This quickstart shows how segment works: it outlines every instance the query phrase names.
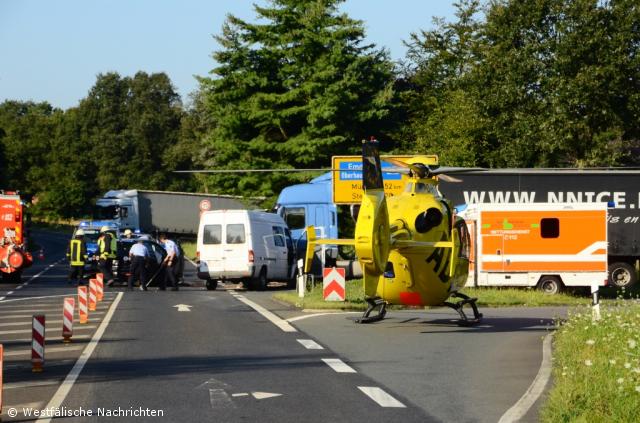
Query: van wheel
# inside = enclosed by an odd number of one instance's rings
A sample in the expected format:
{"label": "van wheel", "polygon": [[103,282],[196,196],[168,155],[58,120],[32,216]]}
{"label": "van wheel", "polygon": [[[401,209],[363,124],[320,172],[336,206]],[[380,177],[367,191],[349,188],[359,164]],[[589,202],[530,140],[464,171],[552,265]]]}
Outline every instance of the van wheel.
{"label": "van wheel", "polygon": [[543,276],[540,280],[538,284],[538,289],[544,293],[549,295],[553,295],[557,294],[561,291],[563,286],[561,281],[559,277],[555,276]]}
{"label": "van wheel", "polygon": [[263,267],[260,272],[258,277],[252,281],[252,288],[255,290],[262,291],[266,290],[268,281],[267,280],[267,272],[265,268]]}
{"label": "van wheel", "polygon": [[609,271],[609,283],[613,286],[617,288],[629,288],[637,283],[637,276],[635,268],[631,264],[624,262],[617,262],[610,265],[608,269]]}
{"label": "van wheel", "polygon": [[207,291],[208,290],[216,290],[217,286],[217,280],[207,279],[205,283]]}

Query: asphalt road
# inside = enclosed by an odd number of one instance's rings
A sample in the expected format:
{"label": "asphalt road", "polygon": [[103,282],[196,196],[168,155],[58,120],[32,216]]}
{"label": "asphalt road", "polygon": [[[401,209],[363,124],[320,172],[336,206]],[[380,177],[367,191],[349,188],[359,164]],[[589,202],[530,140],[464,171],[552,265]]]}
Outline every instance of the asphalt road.
{"label": "asphalt road", "polygon": [[[42,409],[56,404],[64,412],[85,412],[85,417],[69,417],[65,421],[91,421],[104,419],[96,413],[120,413],[118,420],[140,421],[139,413],[148,415],[141,420],[155,421],[154,412],[167,421],[292,422],[361,421],[384,422],[494,422],[521,397],[536,376],[542,358],[542,337],[547,333],[553,317],[565,313],[562,309],[509,309],[485,310],[485,323],[472,329],[455,326],[453,310],[437,309],[429,312],[391,311],[383,322],[365,326],[353,323],[356,314],[311,315],[270,300],[270,292],[207,291],[199,287],[182,288],[178,291],[125,292],[122,288],[110,289],[89,325],[66,351],[48,353],[43,374],[31,374],[28,356],[17,352],[29,348],[28,334],[2,333],[13,328],[2,323],[31,322],[28,316],[38,308],[46,310],[48,320],[61,319],[61,296],[76,292],[66,284],[67,264],[57,261],[62,258],[67,238],[53,233],[38,233],[35,238],[45,247],[46,259],[30,268],[25,278],[29,282],[17,291],[15,286],[0,285],[0,331],[0,342],[16,354],[5,362],[3,421],[13,421],[7,414],[10,407],[20,408],[15,420],[26,421],[22,408]],[[251,301],[274,312],[273,322],[247,304]],[[47,349],[54,351],[61,340],[47,337]],[[185,280],[195,282],[194,270],[187,265]],[[536,406],[523,421],[536,421]],[[27,297],[48,297],[22,301]]]}

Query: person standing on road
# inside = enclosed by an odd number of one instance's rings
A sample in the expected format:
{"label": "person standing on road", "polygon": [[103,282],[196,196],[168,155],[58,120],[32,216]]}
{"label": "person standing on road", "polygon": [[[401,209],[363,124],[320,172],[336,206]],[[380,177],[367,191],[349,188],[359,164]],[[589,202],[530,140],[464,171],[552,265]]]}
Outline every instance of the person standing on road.
{"label": "person standing on road", "polygon": [[147,254],[147,249],[143,243],[143,239],[139,239],[131,248],[129,252],[130,264],[130,272],[128,280],[128,289],[133,291],[133,285],[136,279],[140,281],[140,289],[145,291],[147,290],[146,283],[147,282],[146,267],[145,269]]}
{"label": "person standing on road", "polygon": [[73,283],[77,285],[82,283],[85,262],[87,258],[87,253],[86,244],[84,240],[84,232],[82,229],[78,229],[69,244],[67,249],[66,256],[70,263],[69,284]]}
{"label": "person standing on road", "polygon": [[113,243],[113,236],[108,232],[109,228],[107,226],[103,226],[100,231],[100,235],[98,241],[98,269],[103,275],[107,282],[107,286],[112,286],[114,282],[114,276],[112,270],[113,257],[115,259],[115,251],[112,251]]}
{"label": "person standing on road", "polygon": [[165,249],[167,254],[162,264],[165,268],[165,277],[161,279],[160,290],[166,290],[166,284],[168,279],[171,283],[173,292],[178,290],[177,277],[177,263],[179,255],[179,250],[175,242],[167,238],[167,234],[161,234],[159,238]]}

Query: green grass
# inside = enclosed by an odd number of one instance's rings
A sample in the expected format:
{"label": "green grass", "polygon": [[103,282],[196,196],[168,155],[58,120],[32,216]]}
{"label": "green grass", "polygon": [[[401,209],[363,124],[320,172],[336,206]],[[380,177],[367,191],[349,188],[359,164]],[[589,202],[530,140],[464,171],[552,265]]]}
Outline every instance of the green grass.
{"label": "green grass", "polygon": [[195,260],[196,258],[196,242],[190,241],[184,241],[186,242],[181,242],[180,246],[181,245],[184,251],[185,255],[185,257]]}
{"label": "green grass", "polygon": [[[548,295],[534,289],[520,288],[466,288],[461,291],[472,297],[478,298],[477,305],[494,307],[513,306],[526,306],[530,307],[543,306],[590,304],[590,295],[578,295],[570,293],[564,293],[556,295]],[[299,298],[296,291],[281,292],[274,294],[275,298],[305,309],[330,309],[363,310],[367,307],[363,299],[364,293],[361,280],[351,280],[346,283],[346,302],[325,302],[322,297],[322,284],[317,285],[311,292],[307,292],[304,298]]]}
{"label": "green grass", "polygon": [[602,308],[602,319],[593,323],[590,307],[580,307],[572,313],[567,321],[562,323],[555,335],[553,358],[553,375],[554,385],[541,411],[540,417],[542,422],[640,422],[640,303],[636,300],[611,302]]}

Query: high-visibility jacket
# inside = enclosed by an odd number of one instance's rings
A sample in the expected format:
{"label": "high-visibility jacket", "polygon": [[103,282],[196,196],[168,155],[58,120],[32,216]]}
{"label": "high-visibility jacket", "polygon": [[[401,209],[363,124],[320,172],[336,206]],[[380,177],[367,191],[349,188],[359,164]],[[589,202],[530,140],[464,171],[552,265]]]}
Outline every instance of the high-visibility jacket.
{"label": "high-visibility jacket", "polygon": [[115,246],[117,246],[116,240],[108,233],[103,237],[98,239],[98,254],[100,259],[116,258]]}
{"label": "high-visibility jacket", "polygon": [[83,266],[87,258],[86,243],[81,239],[75,239],[75,238],[70,241],[67,251],[67,258],[72,266]]}

